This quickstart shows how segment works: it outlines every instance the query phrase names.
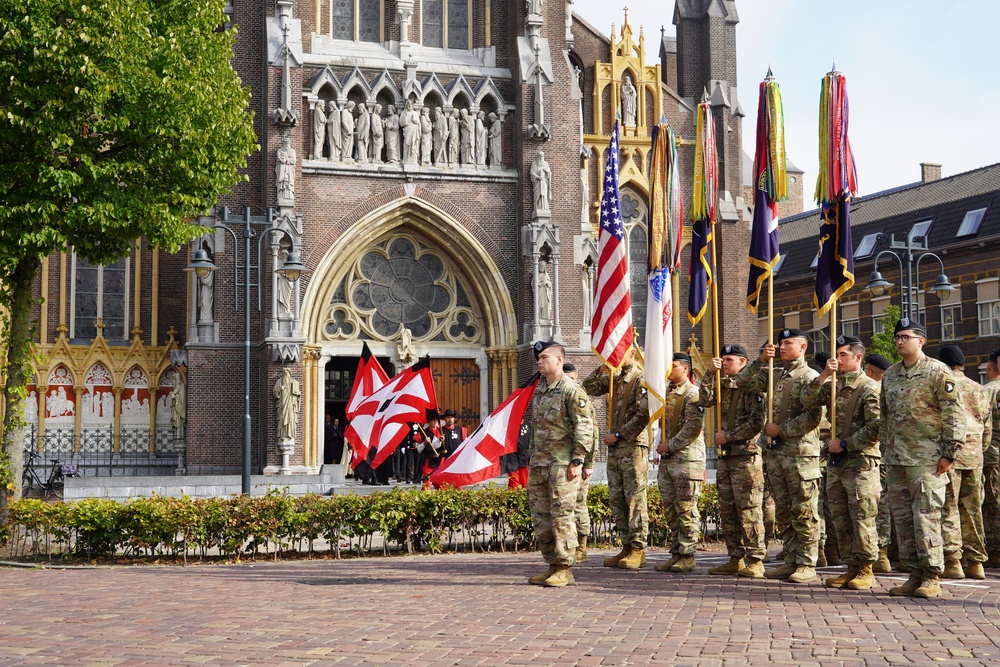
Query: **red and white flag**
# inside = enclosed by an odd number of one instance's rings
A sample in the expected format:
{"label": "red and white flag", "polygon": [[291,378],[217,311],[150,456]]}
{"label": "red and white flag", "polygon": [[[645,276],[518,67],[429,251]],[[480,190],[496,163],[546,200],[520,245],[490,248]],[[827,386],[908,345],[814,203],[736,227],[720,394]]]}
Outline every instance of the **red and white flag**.
{"label": "red and white flag", "polygon": [[491,479],[501,473],[500,457],[506,454],[516,453],[521,424],[537,384],[537,378],[533,383],[517,389],[495,410],[478,427],[430,476],[430,482],[436,487],[447,485],[461,487]]}
{"label": "red and white flag", "polygon": [[348,404],[346,407],[345,414],[350,423],[345,433],[345,437],[350,442],[352,451],[352,469],[367,458],[369,451],[367,442],[358,441],[358,434],[352,427],[355,420],[360,419],[358,426],[362,433],[370,429],[371,415],[357,415],[358,407],[389,380],[389,376],[372,353],[366,342],[363,342],[363,348]]}

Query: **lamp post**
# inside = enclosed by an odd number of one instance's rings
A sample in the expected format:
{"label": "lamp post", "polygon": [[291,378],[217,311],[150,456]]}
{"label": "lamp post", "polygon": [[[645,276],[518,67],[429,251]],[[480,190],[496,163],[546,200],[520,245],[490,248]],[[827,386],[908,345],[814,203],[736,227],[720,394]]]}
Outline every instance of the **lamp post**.
{"label": "lamp post", "polygon": [[[244,289],[244,402],[241,492],[245,495],[250,495],[251,479],[251,433],[250,398],[250,288],[255,287],[260,295],[261,286],[260,263],[261,243],[263,239],[275,233],[283,234],[291,244],[288,256],[278,271],[293,283],[298,280],[305,268],[301,262],[290,233],[274,225],[275,215],[274,209],[268,209],[265,218],[253,218],[247,205],[244,210],[243,221],[243,234],[244,258],[242,266],[244,273],[243,285]],[[191,262],[185,269],[203,278],[218,268],[203,249],[199,248],[195,252]],[[237,234],[226,224],[216,224],[208,228],[226,230],[234,240],[233,268],[234,272],[234,310],[239,311],[239,291],[240,283],[238,274],[240,267]],[[251,241],[254,236],[253,223],[268,225],[260,234],[258,242],[258,264],[254,268],[250,261]],[[218,217],[222,223],[230,222],[228,207],[222,205]],[[257,282],[251,283],[251,268],[257,269]],[[261,302],[258,298],[258,312]]]}
{"label": "lamp post", "polygon": [[[921,261],[929,255],[938,261],[941,271],[932,289],[942,301],[957,289],[949,280],[944,271],[944,264],[939,256],[927,250],[926,235],[920,244],[915,245],[912,237],[908,235],[905,241],[897,241],[894,235],[887,237],[883,234],[879,234],[878,241],[889,241],[889,248],[883,249],[875,256],[871,277],[865,288],[874,296],[879,297],[894,284],[883,278],[878,269],[878,260],[887,253],[896,259],[900,270],[900,281],[906,283],[900,287],[906,290],[907,298],[901,305],[902,316],[914,321],[920,321],[914,315],[914,292],[920,288],[919,274]],[[914,251],[925,250],[915,256]],[[919,316],[919,303],[916,312]]]}

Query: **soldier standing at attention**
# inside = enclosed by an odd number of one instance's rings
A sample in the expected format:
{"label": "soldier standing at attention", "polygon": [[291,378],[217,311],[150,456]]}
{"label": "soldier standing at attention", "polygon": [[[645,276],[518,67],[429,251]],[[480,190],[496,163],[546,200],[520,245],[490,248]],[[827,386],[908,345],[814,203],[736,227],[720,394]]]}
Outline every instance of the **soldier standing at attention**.
{"label": "soldier standing at attention", "polygon": [[764,435],[770,439],[767,452],[767,480],[775,499],[776,523],[782,526],[784,565],[766,572],[764,577],[802,583],[814,581],[820,532],[818,511],[820,468],[819,460],[820,448],[818,433],[821,410],[804,407],[801,396],[818,374],[806,365],[805,356],[808,339],[803,331],[792,328],[781,330],[778,347],[767,343],[761,356],[737,375],[737,386],[760,392],[766,390],[768,379],[767,363],[779,348],[784,368],[776,376],[774,401],[776,405],[773,422],[764,425]]}
{"label": "soldier standing at attention", "polygon": [[711,366],[699,382],[699,403],[706,410],[715,405],[720,393],[716,391],[714,370],[722,370],[721,406],[722,424],[713,437],[718,458],[716,484],[718,491],[721,523],[730,562],[707,570],[712,575],[735,575],[763,579],[766,549],[762,506],[764,485],[763,465],[757,438],[764,424],[765,414],[762,393],[737,388],[734,376],[748,364],[748,353],[742,345],[725,345],[722,349],[722,358],[712,358]]}
{"label": "soldier standing at attention", "polygon": [[[879,544],[879,555],[872,567],[873,573],[890,573],[893,569],[888,557],[888,550],[892,541],[891,516],[888,502],[887,489],[887,468],[884,464],[879,466],[881,489],[876,522]],[[865,374],[877,383],[876,390],[881,394],[881,383],[884,372],[891,364],[890,360],[882,355],[876,354],[871,354],[866,357],[865,364]],[[882,446],[880,441],[880,451],[882,451]]]}
{"label": "soldier standing at attention", "polygon": [[832,519],[827,531],[837,540],[840,555],[849,566],[844,574],[826,580],[827,587],[854,590],[868,590],[876,584],[871,565],[878,559],[878,538],[876,523],[881,485],[879,471],[881,454],[879,446],[880,414],[878,384],[861,370],[865,349],[859,338],[842,335],[836,338],[836,357],[828,360],[822,372],[808,387],[803,396],[804,405],[811,408],[830,404],[831,394],[830,375],[837,373],[836,414],[831,416],[831,421],[836,420],[836,438],[827,439],[826,446],[829,453],[826,496]]}
{"label": "soldier standing at attention", "polygon": [[883,449],[883,465],[888,466],[889,501],[898,540],[900,561],[910,569],[910,576],[904,584],[890,589],[890,596],[940,597],[940,576],[944,566],[941,519],[949,473],[958,451],[965,442],[966,418],[961,405],[956,381],[945,365],[924,355],[922,349],[926,341],[926,332],[922,326],[903,317],[894,329],[894,340],[901,359],[885,372],[882,383],[880,437]]}
{"label": "soldier standing at attention", "polygon": [[[599,446],[596,411],[591,401],[591,420],[594,425],[593,436],[593,446],[584,460],[575,513],[578,545],[576,551],[576,563],[588,561],[587,545],[591,529],[591,523],[587,501],[589,493],[589,479],[593,472],[594,460]],[[567,362],[563,364],[563,373],[576,383],[578,377],[578,370],[574,364]]]}
{"label": "soldier standing at attention", "polygon": [[986,370],[987,383],[984,389],[991,411],[991,426],[992,434],[989,446],[984,452],[984,490],[983,517],[988,557],[985,568],[1000,568],[1000,348],[990,353]]}
{"label": "soldier standing at attention", "polygon": [[571,570],[577,546],[575,511],[583,465],[593,444],[593,425],[589,398],[580,387],[562,372],[565,355],[564,347],[550,341],[534,343],[534,351],[541,376],[532,399],[532,418],[529,469],[528,498],[536,539],[548,567],[544,573],[529,578],[529,583],[551,587],[564,587],[575,583]]}
{"label": "soldier standing at attention", "polygon": [[[943,544],[945,562],[942,577],[952,579],[985,579],[984,564],[987,559],[982,514],[984,449],[989,445],[992,435],[992,425],[989,402],[981,385],[964,375],[965,355],[956,345],[948,345],[941,348],[938,355],[939,360],[950,368],[958,386],[959,399],[967,418],[965,442],[957,453],[946,489],[945,506],[942,518]],[[963,560],[966,568],[963,572]]]}
{"label": "soldier standing at attention", "polygon": [[[603,441],[607,446],[607,479],[609,494],[609,505],[623,546],[619,553],[604,560],[604,566],[625,569],[638,569],[646,564],[645,551],[649,525],[647,501],[648,471],[648,438],[646,431],[649,421],[647,393],[642,372],[634,363],[636,351],[634,345],[626,352],[621,370],[614,375],[613,406],[608,406],[611,419],[611,431],[603,436]],[[610,382],[604,366],[600,366],[586,378],[582,386],[590,396],[607,395]]]}
{"label": "soldier standing at attention", "polygon": [[698,504],[704,482],[706,461],[703,432],[704,408],[699,403],[699,389],[690,381],[691,359],[686,353],[674,353],[669,375],[664,407],[664,423],[659,444],[656,450],[660,457],[657,480],[663,504],[664,519],[672,539],[670,560],[655,567],[655,571],[690,572],[695,566],[695,552],[699,537],[700,521]]}

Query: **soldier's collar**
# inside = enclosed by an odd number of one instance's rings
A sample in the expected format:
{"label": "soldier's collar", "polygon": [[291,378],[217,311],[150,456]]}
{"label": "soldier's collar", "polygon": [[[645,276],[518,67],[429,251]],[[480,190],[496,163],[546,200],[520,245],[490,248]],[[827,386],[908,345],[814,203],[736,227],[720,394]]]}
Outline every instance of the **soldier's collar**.
{"label": "soldier's collar", "polygon": [[784,367],[790,369],[795,369],[807,364],[804,356],[797,359],[788,361],[783,361]]}

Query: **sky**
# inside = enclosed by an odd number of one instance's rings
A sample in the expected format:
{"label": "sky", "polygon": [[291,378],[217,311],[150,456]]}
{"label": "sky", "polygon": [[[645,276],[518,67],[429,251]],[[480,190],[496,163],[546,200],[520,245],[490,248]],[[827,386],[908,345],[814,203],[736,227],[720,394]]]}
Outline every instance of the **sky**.
{"label": "sky", "polygon": [[[754,149],[758,86],[770,67],[782,90],[788,159],[805,172],[805,210],[812,209],[818,161],[818,122],[820,83],[834,62],[846,78],[850,104],[849,137],[855,155],[861,196],[921,180],[920,162],[941,164],[944,177],[1000,162],[1000,129],[995,120],[1000,113],[1000,59],[995,54],[996,26],[1000,24],[1000,3],[995,0],[896,0],[889,2],[866,0],[737,0],[738,98],[746,114],[743,126],[744,149],[752,156]],[[630,0],[618,3],[601,0],[576,0],[572,10],[607,35],[613,22],[619,31],[627,5],[630,24],[637,35],[640,24],[645,28],[647,65],[657,63],[661,25],[673,36],[673,0]]]}

